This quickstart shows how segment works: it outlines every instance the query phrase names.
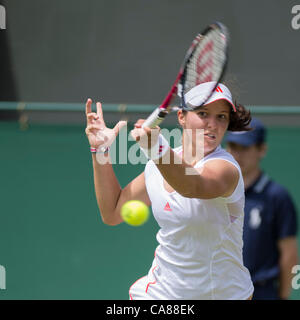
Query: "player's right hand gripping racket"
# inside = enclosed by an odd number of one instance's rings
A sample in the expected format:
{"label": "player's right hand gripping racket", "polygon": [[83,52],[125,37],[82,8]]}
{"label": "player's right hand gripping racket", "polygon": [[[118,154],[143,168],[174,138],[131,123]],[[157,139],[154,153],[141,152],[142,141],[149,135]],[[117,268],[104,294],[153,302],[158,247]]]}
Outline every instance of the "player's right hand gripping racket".
{"label": "player's right hand gripping racket", "polygon": [[[160,124],[171,110],[174,109],[171,105],[177,94],[180,96],[181,100],[180,108],[190,111],[202,107],[210,97],[223,77],[225,73],[228,57],[229,32],[225,26],[219,22],[215,22],[210,25],[200,34],[196,36],[187,52],[182,65],[171,89],[161,105],[161,106],[156,109],[152,113],[143,124],[142,127],[148,127],[153,128]],[[187,106],[185,102],[184,95],[188,90],[203,82],[212,82],[207,93],[203,98],[198,106]]]}

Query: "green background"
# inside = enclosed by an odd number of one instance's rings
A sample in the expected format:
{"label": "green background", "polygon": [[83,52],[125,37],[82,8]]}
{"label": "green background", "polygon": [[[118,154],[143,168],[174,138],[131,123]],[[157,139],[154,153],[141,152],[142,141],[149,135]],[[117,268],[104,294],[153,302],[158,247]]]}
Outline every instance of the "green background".
{"label": "green background", "polygon": [[[21,130],[18,122],[0,122],[0,190],[1,198],[0,221],[0,264],[6,268],[6,290],[0,290],[0,299],[128,299],[128,289],[135,280],[147,273],[151,265],[157,243],[155,235],[159,228],[152,216],[146,224],[140,227],[131,227],[125,224],[114,227],[103,225],[98,210],[94,192],[91,156],[83,125],[44,125],[32,124],[25,130]],[[285,186],[291,193],[299,211],[300,205],[300,192],[298,184],[300,151],[296,147],[300,138],[300,128],[269,127],[269,152],[263,163],[264,170]],[[143,170],[144,165],[114,165],[115,171],[122,187]],[[300,299],[300,290],[294,290],[291,299]]]}

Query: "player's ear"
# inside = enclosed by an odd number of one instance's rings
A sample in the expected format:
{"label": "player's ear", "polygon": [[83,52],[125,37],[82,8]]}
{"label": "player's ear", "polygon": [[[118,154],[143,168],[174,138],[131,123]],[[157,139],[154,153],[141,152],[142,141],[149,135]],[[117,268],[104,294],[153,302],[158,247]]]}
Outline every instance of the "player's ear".
{"label": "player's ear", "polygon": [[185,123],[185,111],[184,113],[182,109],[179,109],[177,112],[178,121],[181,127],[184,127]]}

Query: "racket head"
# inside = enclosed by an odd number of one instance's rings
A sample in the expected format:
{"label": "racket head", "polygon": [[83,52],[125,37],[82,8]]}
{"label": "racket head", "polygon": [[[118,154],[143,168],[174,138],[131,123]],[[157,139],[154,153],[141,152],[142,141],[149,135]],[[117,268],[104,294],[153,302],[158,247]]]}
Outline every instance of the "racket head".
{"label": "racket head", "polygon": [[[228,59],[229,33],[225,25],[219,22],[215,22],[210,25],[200,34],[196,36],[186,54],[177,76],[173,84],[171,89],[160,106],[148,117],[143,126],[152,127],[159,125],[171,110],[176,111],[181,108],[190,111],[195,110],[205,104],[211,96],[225,74]],[[206,82],[208,85],[208,89],[202,100],[195,106],[186,105],[184,94],[197,85]],[[173,99],[174,101],[178,94],[181,98],[181,106],[172,106]],[[212,75],[207,71],[212,70]]]}
{"label": "racket head", "polygon": [[[181,108],[188,111],[196,110],[205,104],[209,99],[224,76],[228,62],[229,38],[229,32],[225,25],[220,22],[214,22],[207,27],[202,33],[197,35],[194,40],[185,57],[181,70],[181,74],[178,85],[178,94],[181,98]],[[202,83],[206,83],[206,89],[204,94],[200,97],[198,97],[197,105],[193,106],[186,103],[184,94],[194,87]]]}

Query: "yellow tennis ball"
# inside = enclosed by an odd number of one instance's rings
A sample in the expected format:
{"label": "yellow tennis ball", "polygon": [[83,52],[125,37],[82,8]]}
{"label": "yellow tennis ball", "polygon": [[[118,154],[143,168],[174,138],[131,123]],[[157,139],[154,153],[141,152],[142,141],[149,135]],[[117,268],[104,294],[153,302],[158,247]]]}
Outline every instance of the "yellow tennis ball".
{"label": "yellow tennis ball", "polygon": [[143,202],[138,200],[130,200],[123,205],[121,209],[121,215],[124,221],[128,224],[132,226],[139,226],[143,224],[148,220],[149,216],[149,209],[147,205]]}

